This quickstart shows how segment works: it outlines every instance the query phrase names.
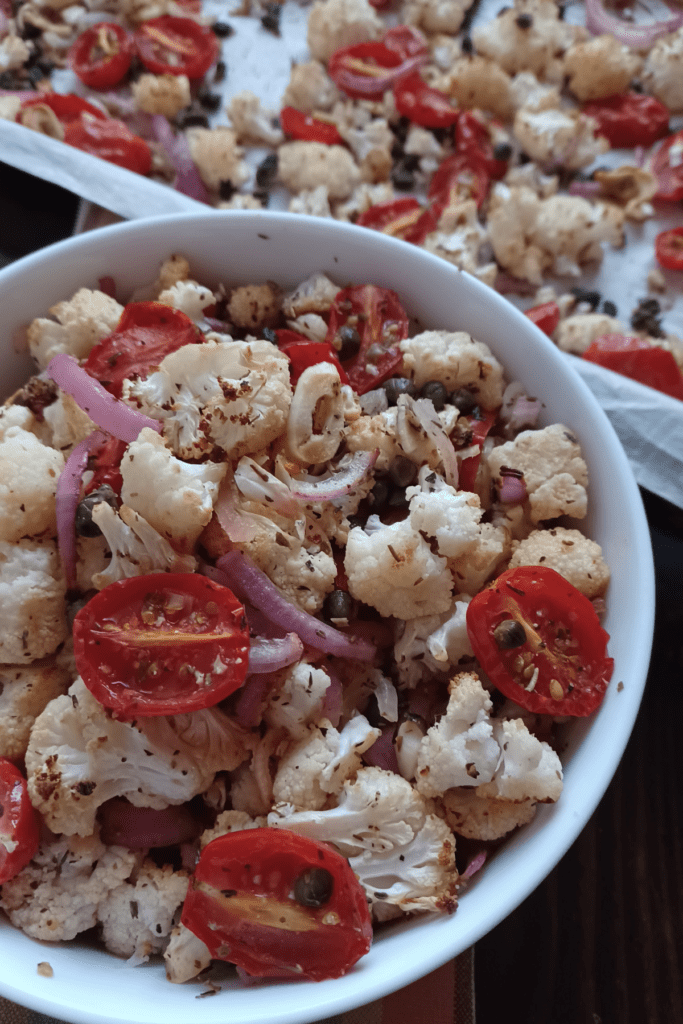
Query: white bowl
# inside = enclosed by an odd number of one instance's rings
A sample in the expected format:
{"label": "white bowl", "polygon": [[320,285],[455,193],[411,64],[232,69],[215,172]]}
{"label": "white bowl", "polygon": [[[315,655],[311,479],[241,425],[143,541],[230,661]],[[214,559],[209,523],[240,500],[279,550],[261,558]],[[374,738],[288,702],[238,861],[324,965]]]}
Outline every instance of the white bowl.
{"label": "white bowl", "polygon": [[[616,434],[586,386],[551,342],[507,301],[475,279],[421,249],[368,230],[323,219],[251,211],[181,215],[121,224],[64,241],[19,261],[0,272],[0,313],[3,336],[3,390],[7,394],[23,382],[30,366],[26,356],[12,352],[12,336],[16,329],[83,286],[97,287],[98,277],[113,275],[121,297],[155,278],[161,261],[175,251],[187,256],[198,281],[244,283],[274,280],[292,287],[319,269],[340,284],[371,283],[395,289],[409,312],[426,327],[463,329],[490,345],[512,378],[520,380],[545,403],[543,423],[562,422],[578,435],[590,472],[588,534],[600,543],[612,571],[606,622],[616,669],[601,709],[573,726],[565,754],[565,790],[557,804],[540,806],[533,823],[517,832],[473,881],[453,916],[432,916],[396,926],[378,937],[368,955],[344,978],[317,983],[266,983],[250,987],[228,986],[211,999],[197,999],[197,985],[170,985],[160,964],[134,967],[85,943],[47,944],[34,941],[0,920],[0,992],[8,999],[77,1024],[225,1024],[305,1024],[374,1000],[421,977],[473,944],[509,914],[550,872],[581,831],[607,788],[624,750],[637,713],[649,663],[654,617],[654,576],[649,534],[639,492]],[[55,973],[48,979],[37,975],[36,964],[47,959]]]}

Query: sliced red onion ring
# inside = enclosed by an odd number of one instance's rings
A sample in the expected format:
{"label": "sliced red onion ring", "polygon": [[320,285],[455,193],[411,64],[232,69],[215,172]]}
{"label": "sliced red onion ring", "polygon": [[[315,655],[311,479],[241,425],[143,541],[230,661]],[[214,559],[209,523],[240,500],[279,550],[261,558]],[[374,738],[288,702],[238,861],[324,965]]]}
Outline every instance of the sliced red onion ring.
{"label": "sliced red onion ring", "polygon": [[525,280],[517,278],[505,271],[498,273],[495,282],[495,289],[501,294],[510,294],[522,296],[529,296],[535,294],[538,287]]}
{"label": "sliced red onion ring", "polygon": [[512,474],[502,474],[502,481],[498,490],[500,502],[511,504],[519,504],[525,501],[528,495],[526,485],[524,479]]}
{"label": "sliced red onion ring", "polygon": [[292,604],[254,563],[249,557],[240,551],[234,550],[220,557],[216,566],[225,573],[229,580],[228,584],[240,600],[246,599],[288,632],[294,632],[310,647],[343,657],[366,661],[372,660],[377,652],[373,644],[344,634]]}
{"label": "sliced red onion ring", "polygon": [[469,879],[482,868],[487,858],[487,850],[482,850],[473,857],[467,865],[463,873],[460,875],[461,879]]}
{"label": "sliced red onion ring", "polygon": [[247,499],[256,501],[272,507],[283,515],[295,519],[300,513],[299,506],[293,498],[289,487],[275,476],[260,466],[252,459],[246,456],[241,459],[235,470],[234,476],[235,484],[239,490]]}
{"label": "sliced red onion ring", "polygon": [[[626,22],[607,11],[604,6],[602,0],[586,0],[586,26],[593,35],[609,34],[615,37],[618,41],[635,49],[647,49],[660,37],[676,30],[683,25],[683,12],[678,11],[670,18],[643,24],[638,24]],[[667,3],[671,10],[675,11],[674,7]]]}
{"label": "sliced red onion ring", "polygon": [[235,706],[234,716],[237,722],[245,728],[252,729],[259,725],[262,715],[262,711],[265,699],[273,683],[272,675],[264,673],[249,675],[240,690],[238,699]]}
{"label": "sliced red onion ring", "polygon": [[177,175],[174,187],[179,191],[201,202],[209,204],[210,200],[208,191],[191,156],[188,140],[182,132],[174,134],[169,122],[165,116],[156,113],[152,118],[152,130],[158,142],[163,148],[176,171]]}
{"label": "sliced red onion ring", "polygon": [[541,402],[537,399],[532,399],[525,395],[519,395],[509,411],[507,422],[510,429],[514,432],[527,428],[535,427],[541,410]]}
{"label": "sliced red onion ring", "polygon": [[108,436],[97,429],[77,445],[70,454],[57,482],[55,497],[58,545],[68,589],[74,588],[76,584],[76,551],[75,514],[80,498],[81,482],[91,451],[105,441]]}
{"label": "sliced red onion ring", "polygon": [[[445,432],[432,402],[427,399],[423,398],[411,401],[411,406],[420,424],[433,443],[441,459],[446,482],[457,489],[459,476],[457,456],[452,442]],[[400,402],[405,398],[410,396],[401,396]]]}
{"label": "sliced red onion ring", "polygon": [[121,440],[129,443],[136,440],[141,430],[146,427],[161,432],[161,423],[131,408],[108,393],[102,385],[83,369],[73,357],[65,353],[60,353],[51,360],[46,371],[47,375],[56,382],[61,389],[73,397],[81,409],[86,412],[97,425]]}
{"label": "sliced red onion ring", "polygon": [[395,726],[391,725],[383,727],[380,737],[363,753],[363,759],[366,764],[384,769],[400,775],[397,757],[393,742]]}
{"label": "sliced red onion ring", "polygon": [[216,318],[204,316],[204,321],[212,331],[222,334],[230,334],[233,328],[229,322],[220,320]]}
{"label": "sliced red onion ring", "polygon": [[230,541],[236,543],[251,541],[256,534],[256,525],[250,514],[238,511],[236,504],[237,491],[231,473],[227,472],[221,484],[216,501],[214,505],[214,512],[221,527]]}
{"label": "sliced red onion ring", "polygon": [[371,452],[360,451],[354,454],[346,467],[328,477],[305,481],[293,480],[291,486],[291,492],[294,498],[301,502],[310,503],[325,501],[332,501],[342,498],[361,482],[376,463],[379,453],[379,448]]}
{"label": "sliced red onion ring", "polygon": [[289,632],[284,638],[266,638],[257,636],[251,639],[249,652],[248,669],[248,674],[261,674],[273,672],[299,661],[304,649],[302,641],[296,633]]}
{"label": "sliced red onion ring", "polygon": [[600,195],[602,188],[601,183],[591,180],[585,181],[572,181],[568,189],[569,194],[589,199],[593,199]]}
{"label": "sliced red onion ring", "polygon": [[101,827],[100,834],[102,841],[108,845],[117,845],[132,849],[163,847],[181,844],[195,839],[201,831],[201,825],[194,817],[186,805],[172,806],[162,809],[134,806],[125,799],[116,797],[103,804],[99,812]]}

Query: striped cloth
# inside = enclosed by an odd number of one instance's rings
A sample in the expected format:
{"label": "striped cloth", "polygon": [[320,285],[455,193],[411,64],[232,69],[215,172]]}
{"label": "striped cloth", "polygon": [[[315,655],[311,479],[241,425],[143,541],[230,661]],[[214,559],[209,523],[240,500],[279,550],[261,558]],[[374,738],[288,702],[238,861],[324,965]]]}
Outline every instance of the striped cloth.
{"label": "striped cloth", "polygon": [[[399,991],[367,1005],[327,1019],[318,1024],[452,1024],[475,1024],[473,969],[473,950],[469,949],[456,958],[430,974]],[[63,1024],[63,1022],[20,1006],[0,997],[0,1024]]]}

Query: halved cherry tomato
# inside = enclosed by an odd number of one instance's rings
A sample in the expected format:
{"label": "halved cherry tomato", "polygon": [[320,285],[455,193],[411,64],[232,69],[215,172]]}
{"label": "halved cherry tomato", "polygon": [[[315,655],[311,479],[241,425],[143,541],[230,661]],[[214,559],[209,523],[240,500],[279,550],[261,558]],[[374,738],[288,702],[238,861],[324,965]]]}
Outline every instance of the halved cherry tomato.
{"label": "halved cherry tomato", "polygon": [[454,124],[458,118],[459,112],[451,103],[449,94],[428,85],[417,70],[396,81],[393,89],[396,106],[399,113],[414,123],[429,128],[443,128]]}
{"label": "halved cherry tomato", "polygon": [[93,473],[92,478],[85,488],[85,493],[88,494],[105,485],[109,485],[116,494],[120,495],[123,481],[120,469],[121,460],[128,446],[127,442],[114,437],[109,437],[101,446],[92,451],[88,464]]}
{"label": "halved cherry tomato", "polygon": [[642,338],[614,334],[598,336],[583,354],[584,359],[598,364],[678,399],[683,400],[683,375],[674,357],[671,352]]}
{"label": "halved cherry tomato", "polygon": [[399,25],[391,28],[383,35],[382,42],[387,48],[396,52],[404,59],[417,56],[426,56],[429,52],[429,48],[423,35],[416,27],[405,25]]}
{"label": "halved cherry tomato", "polygon": [[464,459],[460,465],[458,486],[461,490],[471,492],[475,490],[476,479],[481,461],[481,447],[497,419],[497,411],[491,411],[477,410],[475,414],[460,417],[457,423],[467,425],[472,435],[470,444],[480,446],[479,453]]}
{"label": "halved cherry tomato", "polygon": [[68,58],[71,68],[83,83],[90,88],[104,90],[116,86],[125,76],[130,66],[134,50],[133,39],[123,27],[115,23],[102,22],[84,31],[76,40],[70,48]]}
{"label": "halved cherry tomato", "polygon": [[129,170],[144,175],[148,174],[151,168],[152,156],[150,148],[144,140],[135,134],[121,121],[109,118],[102,120],[82,117],[80,120],[72,122],[65,126],[64,141],[68,144]]}
{"label": "halved cherry tomato", "polygon": [[582,112],[596,120],[598,127],[596,134],[604,136],[613,148],[631,148],[637,146],[649,146],[668,134],[670,113],[667,107],[653,96],[632,92],[627,92],[588,102],[582,106]]}
{"label": "halved cherry tomato", "polygon": [[320,142],[329,145],[344,145],[344,140],[337,130],[336,126],[290,106],[285,106],[280,112],[280,123],[285,134],[299,140]]}
{"label": "halved cherry tomato", "polygon": [[402,64],[403,59],[395,50],[391,50],[380,41],[360,43],[334,51],[328,63],[328,74],[337,86],[350,97],[372,99],[382,94],[394,82],[390,72]]}
{"label": "halved cherry tomato", "polygon": [[148,301],[127,304],[114,332],[94,345],[84,365],[85,370],[98,380],[114,397],[121,397],[124,379],[145,379],[151,370],[159,364],[165,356],[187,344],[202,341],[202,334],[186,314],[163,303]]}
{"label": "halved cherry tomato", "polygon": [[661,201],[676,202],[683,199],[683,129],[667,137],[648,158],[644,165],[645,169],[651,171],[657,180],[658,190],[654,198]]}
{"label": "halved cherry tomato", "polygon": [[16,876],[31,860],[37,851],[39,844],[40,829],[38,816],[31,803],[26,780],[17,767],[5,758],[0,758],[0,884],[8,881]]}
{"label": "halved cherry tomato", "polygon": [[147,69],[156,74],[186,75],[190,79],[201,79],[217,59],[219,52],[219,45],[214,32],[193,20],[168,15],[144,21],[135,34],[135,42],[140,59]]}
{"label": "halved cherry tomato", "polygon": [[683,227],[678,227],[660,233],[655,238],[655,254],[658,261],[664,269],[683,270]]}
{"label": "halved cherry tomato", "polygon": [[282,329],[276,331],[279,349],[290,359],[290,379],[293,386],[305,369],[323,362],[330,362],[337,368],[342,384],[348,384],[349,380],[346,372],[339,361],[337,352],[328,341],[320,342],[314,342],[293,331]]}
{"label": "halved cherry tomato", "polygon": [[415,197],[403,197],[398,199],[386,201],[372,206],[358,217],[356,223],[360,226],[364,226],[399,238],[406,239],[412,234],[416,224],[423,212],[423,207]]}
{"label": "halved cherry tomato", "polygon": [[428,197],[432,202],[432,208],[438,211],[436,222],[446,207],[465,200],[472,199],[476,202],[477,207],[481,207],[489,192],[491,177],[482,161],[468,153],[456,152],[442,162],[433,176],[428,191]]}
{"label": "halved cherry tomato", "polygon": [[73,623],[74,654],[78,671],[94,696],[121,719],[177,714],[213,706],[242,686],[248,668],[249,632],[243,607],[230,590],[199,574],[158,573],[121,580],[104,588],[79,611]]}
{"label": "halved cherry tomato", "polygon": [[601,704],[615,664],[607,655],[608,635],[601,625],[591,601],[554,570],[543,566],[521,566],[506,571],[473,598],[467,608],[466,625],[471,644],[478,661],[495,686],[518,705],[534,713],[581,717],[591,714]]}
{"label": "halved cherry tomato", "polygon": [[482,164],[489,176],[495,180],[502,178],[508,170],[508,161],[499,159],[494,156],[494,151],[489,128],[470,111],[459,111],[457,120],[455,124],[455,149],[456,153],[468,155],[473,164]]}
{"label": "halved cherry tomato", "polygon": [[398,343],[408,336],[408,318],[395,292],[373,285],[347,287],[338,293],[331,307],[326,341],[333,346],[333,340],[344,326],[354,327],[359,332],[361,343],[358,354],[345,365],[351,387],[360,395],[380,385],[400,369],[403,359]]}
{"label": "halved cherry tomato", "polygon": [[558,325],[560,320],[560,310],[558,305],[554,300],[541,304],[525,311],[526,316],[541,330],[549,336],[552,336]]}
{"label": "halved cherry tomato", "polygon": [[372,925],[365,895],[347,860],[327,845],[284,829],[266,827],[233,832],[216,838],[205,847],[196,866],[183,907],[181,922],[206,944],[213,958],[230,961],[254,977],[306,978],[315,981],[343,976],[371,948]]}
{"label": "halved cherry tomato", "polygon": [[[54,113],[59,121],[65,126],[71,123],[80,121],[82,114],[86,113],[97,119],[106,120],[106,116],[102,110],[75,94],[37,93],[22,101],[22,109],[37,105],[44,105],[49,107]],[[18,121],[21,115],[16,115]]]}

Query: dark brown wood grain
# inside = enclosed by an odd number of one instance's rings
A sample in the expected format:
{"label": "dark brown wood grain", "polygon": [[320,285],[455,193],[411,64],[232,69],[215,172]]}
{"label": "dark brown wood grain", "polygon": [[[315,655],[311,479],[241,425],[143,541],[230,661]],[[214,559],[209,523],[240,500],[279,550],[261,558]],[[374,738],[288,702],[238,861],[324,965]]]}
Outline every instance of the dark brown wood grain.
{"label": "dark brown wood grain", "polygon": [[658,604],[653,654],[645,694],[633,734],[612,783],[585,829],[551,875],[512,915],[475,946],[476,1024],[514,1020],[539,1024],[683,1024],[683,566],[683,512],[644,491],[655,556]]}

